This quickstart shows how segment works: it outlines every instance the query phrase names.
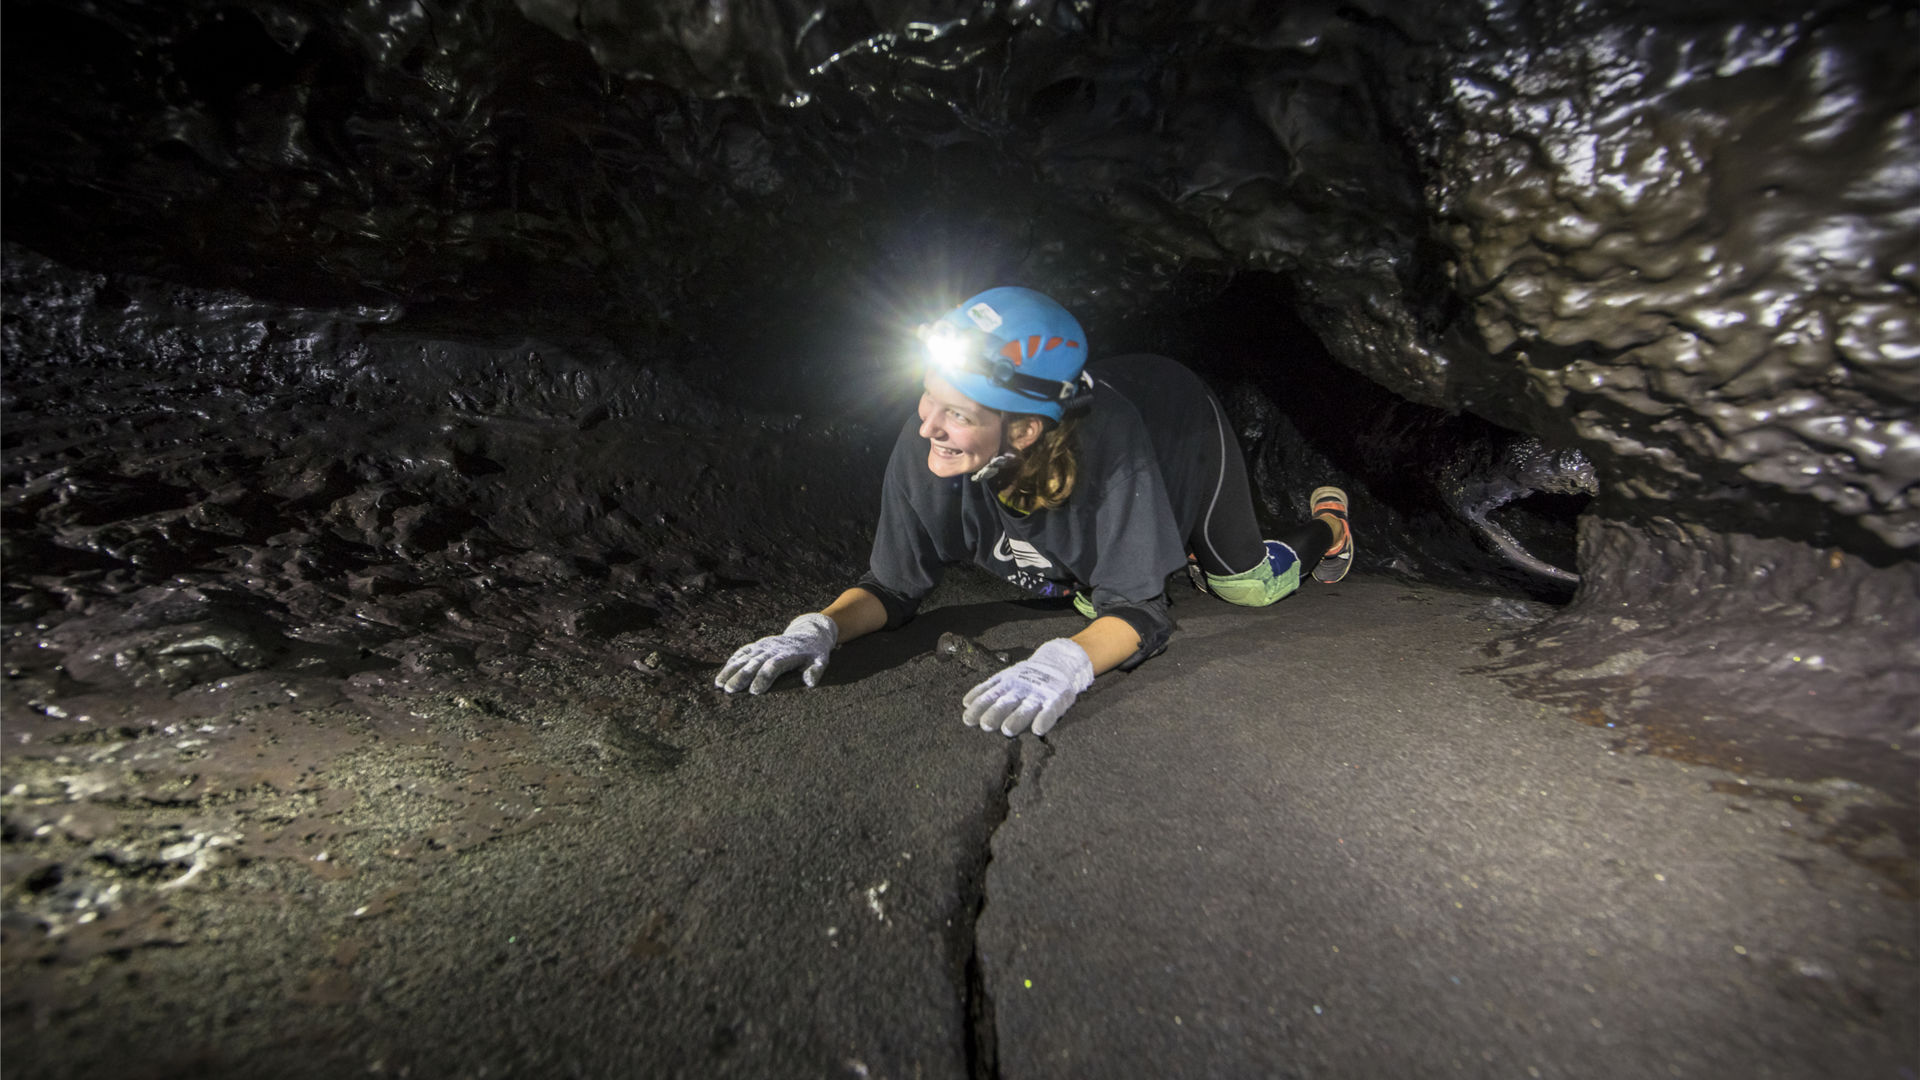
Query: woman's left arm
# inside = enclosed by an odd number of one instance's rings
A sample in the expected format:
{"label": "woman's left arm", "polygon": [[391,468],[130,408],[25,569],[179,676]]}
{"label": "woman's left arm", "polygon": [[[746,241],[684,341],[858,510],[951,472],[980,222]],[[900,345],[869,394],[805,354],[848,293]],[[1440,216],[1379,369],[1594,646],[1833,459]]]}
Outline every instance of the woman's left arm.
{"label": "woman's left arm", "polygon": [[1113,616],[1103,616],[1096,619],[1080,632],[1070,639],[1089,656],[1095,676],[1111,671],[1137,652],[1141,645],[1140,635],[1126,620]]}
{"label": "woman's left arm", "polygon": [[1108,615],[1097,619],[1073,638],[1057,638],[1042,644],[1029,658],[993,675],[972,689],[963,699],[963,723],[1013,736],[1027,729],[1044,736],[1080,693],[1086,690],[1097,676],[1118,666],[1140,648],[1140,636],[1126,620]]}

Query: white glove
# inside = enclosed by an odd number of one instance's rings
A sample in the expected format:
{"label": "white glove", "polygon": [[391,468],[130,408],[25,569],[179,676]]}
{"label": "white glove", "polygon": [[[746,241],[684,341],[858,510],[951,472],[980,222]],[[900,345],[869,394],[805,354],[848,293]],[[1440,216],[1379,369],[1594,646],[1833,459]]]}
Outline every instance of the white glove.
{"label": "white glove", "polygon": [[1060,638],[1043,643],[1030,658],[994,674],[968,692],[963,699],[963,723],[987,730],[997,729],[1011,738],[1030,727],[1035,735],[1045,735],[1076,698],[1094,682],[1095,673],[1087,652],[1070,639]]}
{"label": "white glove", "polygon": [[795,618],[782,634],[764,637],[735,651],[716,676],[715,685],[732,694],[746,687],[753,694],[762,694],[784,673],[806,664],[802,679],[807,687],[815,686],[827,665],[830,653],[837,643],[838,625],[824,614],[810,613]]}

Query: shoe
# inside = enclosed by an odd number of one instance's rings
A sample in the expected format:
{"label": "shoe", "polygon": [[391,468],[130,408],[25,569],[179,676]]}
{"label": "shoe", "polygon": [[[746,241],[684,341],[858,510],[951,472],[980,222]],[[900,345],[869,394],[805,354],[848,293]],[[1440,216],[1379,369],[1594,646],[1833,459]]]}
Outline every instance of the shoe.
{"label": "shoe", "polygon": [[1310,501],[1311,507],[1310,513],[1314,518],[1329,514],[1346,525],[1345,535],[1338,547],[1324,554],[1313,570],[1313,578],[1324,583],[1334,583],[1343,579],[1351,568],[1355,547],[1351,526],[1348,520],[1348,497],[1342,489],[1332,486],[1323,486],[1313,491]]}

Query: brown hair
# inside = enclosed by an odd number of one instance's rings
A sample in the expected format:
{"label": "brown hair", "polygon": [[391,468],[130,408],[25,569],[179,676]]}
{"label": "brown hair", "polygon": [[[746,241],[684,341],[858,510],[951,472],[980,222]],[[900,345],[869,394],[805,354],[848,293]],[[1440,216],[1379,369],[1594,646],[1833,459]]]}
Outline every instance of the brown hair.
{"label": "brown hair", "polygon": [[[1058,508],[1071,496],[1077,476],[1076,431],[1084,414],[1083,410],[1069,411],[1058,423],[1041,416],[1043,430],[1038,440],[1024,451],[1000,494],[1003,502],[1019,513],[1031,513],[1037,510]],[[1003,420],[1010,420],[1019,415],[1002,413]]]}

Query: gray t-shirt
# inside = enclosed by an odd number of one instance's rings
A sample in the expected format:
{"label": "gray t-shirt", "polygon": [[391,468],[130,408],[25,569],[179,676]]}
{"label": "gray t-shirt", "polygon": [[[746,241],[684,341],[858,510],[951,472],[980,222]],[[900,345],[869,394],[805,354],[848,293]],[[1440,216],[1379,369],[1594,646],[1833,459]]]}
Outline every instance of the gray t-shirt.
{"label": "gray t-shirt", "polygon": [[1138,354],[1089,364],[1095,385],[1088,413],[1077,432],[1075,488],[1063,506],[1022,516],[1005,507],[984,483],[935,476],[925,465],[929,441],[919,436],[917,416],[903,426],[884,479],[881,511],[868,573],[858,582],[886,606],[889,630],[907,621],[949,563],[975,563],[1038,596],[1062,596],[1087,589],[1096,612],[1125,619],[1141,637],[1141,649],[1124,667],[1160,652],[1174,628],[1165,594],[1166,577],[1186,565],[1186,543],[1219,493],[1221,428],[1217,404],[1199,378],[1169,358]]}

